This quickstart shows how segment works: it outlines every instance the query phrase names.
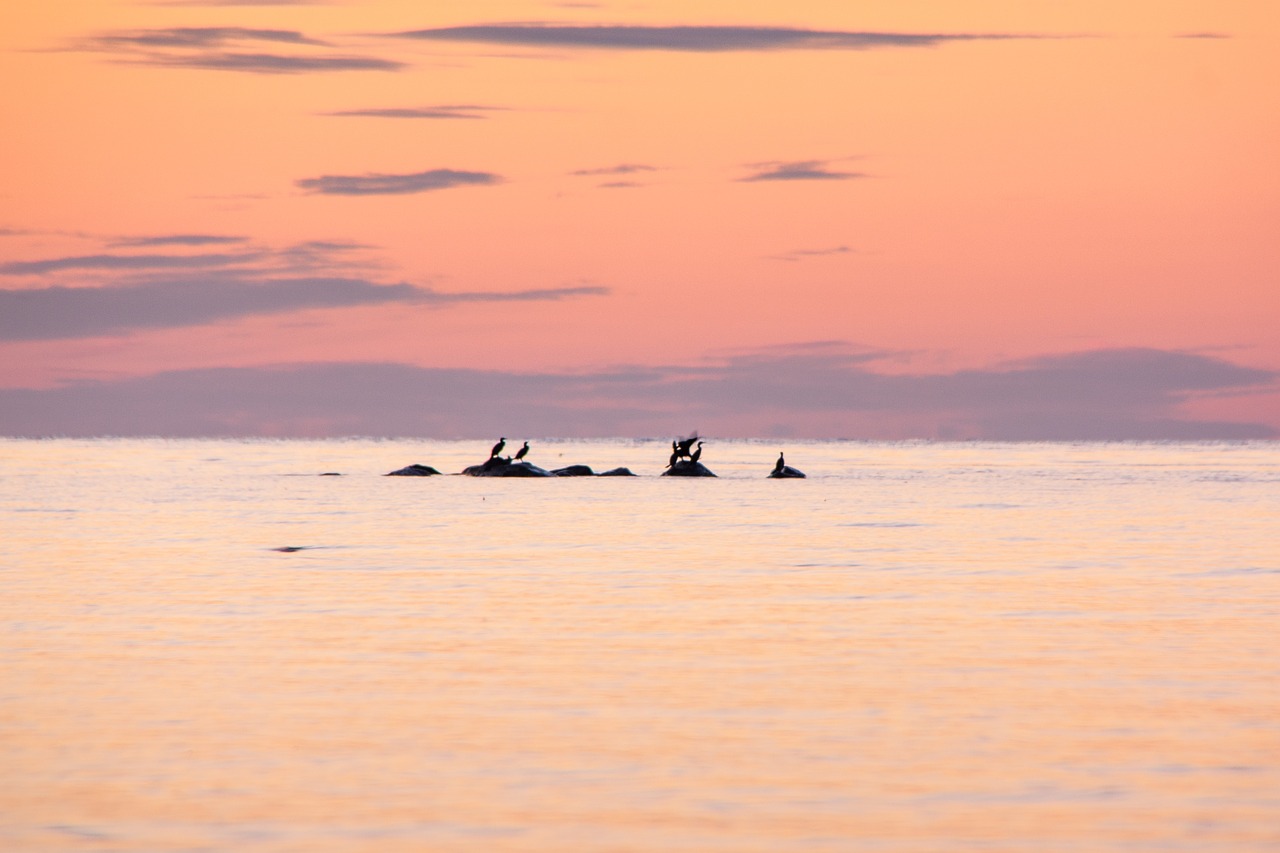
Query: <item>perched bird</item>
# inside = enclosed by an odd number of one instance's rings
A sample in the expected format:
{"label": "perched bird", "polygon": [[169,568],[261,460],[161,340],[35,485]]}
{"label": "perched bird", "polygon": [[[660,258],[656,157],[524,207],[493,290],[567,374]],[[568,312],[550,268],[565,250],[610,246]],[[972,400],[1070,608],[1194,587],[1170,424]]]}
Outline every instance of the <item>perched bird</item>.
{"label": "perched bird", "polygon": [[785,466],[784,454],[781,451],[774,467],[773,474],[779,474],[784,470]]}
{"label": "perched bird", "polygon": [[683,439],[673,444],[680,455],[686,457],[690,456],[690,450],[695,442],[698,441],[698,436],[696,433],[687,439]]}
{"label": "perched bird", "polygon": [[505,437],[501,437],[498,443],[495,444],[491,450],[490,458],[492,459],[498,456],[505,446]]}
{"label": "perched bird", "polygon": [[518,450],[514,457],[514,461],[520,461],[526,456],[530,448],[528,441],[525,441],[522,448]]}
{"label": "perched bird", "polygon": [[[669,468],[673,468],[677,464],[680,459],[679,451],[674,449],[669,459],[669,461],[666,467]],[[673,449],[674,447],[674,441],[673,443]]]}
{"label": "perched bird", "polygon": [[698,440],[697,445],[697,449],[693,451],[690,457],[690,461],[693,463],[697,463],[701,455],[703,442]]}

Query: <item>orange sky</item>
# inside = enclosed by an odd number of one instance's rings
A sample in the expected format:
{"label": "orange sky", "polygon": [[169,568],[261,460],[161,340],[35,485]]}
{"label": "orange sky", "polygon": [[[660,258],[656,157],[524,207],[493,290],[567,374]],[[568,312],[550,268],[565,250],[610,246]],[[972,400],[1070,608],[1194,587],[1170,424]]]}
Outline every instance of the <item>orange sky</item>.
{"label": "orange sky", "polygon": [[[1274,109],[1280,13],[1257,1],[1031,4],[1021,2],[573,3],[122,3],[55,0],[0,11],[1,163],[0,324],[0,389],[47,390],[188,369],[364,362],[551,376],[636,368],[701,369],[823,342],[824,351],[876,355],[865,367],[877,375],[954,377],[1097,353],[1143,351],[1164,359],[1156,373],[1238,368],[1211,380],[1178,373],[1151,408],[1124,417],[1248,423],[1280,430],[1280,338],[1274,330],[1280,307],[1280,111]],[[781,416],[797,434],[939,435],[952,403],[887,401],[877,416],[835,411],[818,397],[775,413],[727,418],[722,429],[744,435]],[[342,277],[345,295],[263,297],[229,287]],[[990,435],[974,425],[996,411],[964,415],[961,434]],[[397,284],[429,292],[407,300],[380,289]],[[442,38],[441,28],[477,26],[464,40]],[[670,40],[695,35],[697,49]]]}

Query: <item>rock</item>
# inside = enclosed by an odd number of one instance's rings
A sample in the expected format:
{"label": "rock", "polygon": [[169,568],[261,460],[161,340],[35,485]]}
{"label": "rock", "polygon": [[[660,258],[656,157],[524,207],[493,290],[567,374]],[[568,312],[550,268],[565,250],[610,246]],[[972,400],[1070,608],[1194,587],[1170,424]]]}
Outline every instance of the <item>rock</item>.
{"label": "rock", "polygon": [[597,476],[601,477],[636,476],[630,469],[623,467],[619,467],[598,474]]}
{"label": "rock", "polygon": [[539,467],[526,462],[512,462],[508,459],[500,457],[494,457],[482,464],[468,467],[462,473],[469,476],[482,477],[553,477],[557,475]]}
{"label": "rock", "polygon": [[807,478],[804,473],[790,466],[784,466],[780,471],[776,470],[771,472],[767,477],[774,479],[797,478]]}
{"label": "rock", "polygon": [[413,464],[389,473],[384,476],[426,476],[439,475],[442,473],[432,467],[418,464]]}
{"label": "rock", "polygon": [[663,472],[662,476],[712,477],[716,477],[716,475],[699,462],[695,462],[685,459],[676,462],[675,465]]}
{"label": "rock", "polygon": [[550,472],[556,476],[565,477],[571,477],[594,476],[594,472],[589,466],[583,465],[572,465],[567,467],[553,470]]}

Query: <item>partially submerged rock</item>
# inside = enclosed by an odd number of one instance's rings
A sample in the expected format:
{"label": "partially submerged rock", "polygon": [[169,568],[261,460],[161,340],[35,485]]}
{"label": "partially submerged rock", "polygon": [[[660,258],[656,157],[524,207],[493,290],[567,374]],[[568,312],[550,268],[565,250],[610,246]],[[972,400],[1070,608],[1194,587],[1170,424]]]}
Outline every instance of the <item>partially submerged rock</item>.
{"label": "partially submerged rock", "polygon": [[615,477],[622,476],[626,477],[637,476],[629,469],[625,467],[619,467],[598,474],[599,477]]}
{"label": "partially submerged rock", "polygon": [[560,477],[578,477],[593,476],[596,474],[589,466],[580,464],[552,470],[551,473]]}
{"label": "partially submerged rock", "polygon": [[767,477],[773,479],[798,478],[807,478],[804,473],[790,466],[784,466],[782,468],[773,470]]}
{"label": "partially submerged rock", "polygon": [[419,464],[412,464],[401,469],[387,473],[385,476],[426,476],[439,475],[442,473],[432,467]]}
{"label": "partially submerged rock", "polygon": [[479,465],[473,465],[463,470],[462,474],[477,477],[555,477],[553,473],[527,462],[514,462],[504,457],[494,457]]}
{"label": "partially submerged rock", "polygon": [[665,471],[661,476],[709,477],[716,477],[716,475],[699,462],[688,460],[690,459],[682,459],[677,461]]}

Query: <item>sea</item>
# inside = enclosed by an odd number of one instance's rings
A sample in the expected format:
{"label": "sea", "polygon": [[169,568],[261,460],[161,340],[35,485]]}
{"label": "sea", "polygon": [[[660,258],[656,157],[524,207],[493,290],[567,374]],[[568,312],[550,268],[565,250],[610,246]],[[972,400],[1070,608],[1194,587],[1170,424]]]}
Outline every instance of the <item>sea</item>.
{"label": "sea", "polygon": [[[1280,850],[1280,443],[1035,443],[704,440],[702,461],[717,478],[663,478],[672,437],[616,440],[530,439],[529,461],[542,467],[630,468],[637,476],[498,480],[455,475],[488,455],[494,437],[468,441],[372,440],[0,439],[0,851],[246,851],[250,853],[377,851],[663,851],[936,853],[942,851],[1209,853]],[[780,451],[806,479],[767,478]],[[421,478],[384,476],[414,462],[445,473]]]}

